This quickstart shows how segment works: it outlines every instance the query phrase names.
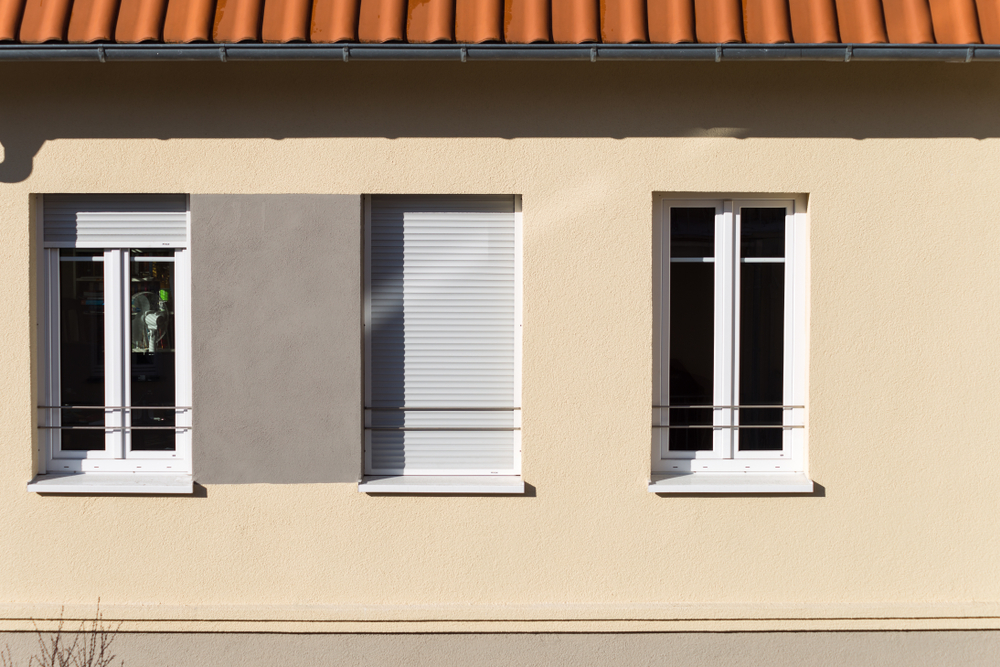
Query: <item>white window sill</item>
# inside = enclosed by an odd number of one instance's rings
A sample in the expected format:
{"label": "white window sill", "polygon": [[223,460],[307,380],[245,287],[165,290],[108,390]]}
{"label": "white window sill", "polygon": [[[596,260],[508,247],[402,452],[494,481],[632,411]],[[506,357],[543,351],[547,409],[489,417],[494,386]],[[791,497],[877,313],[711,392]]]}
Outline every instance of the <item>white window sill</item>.
{"label": "white window sill", "polygon": [[522,494],[526,491],[521,476],[372,476],[363,478],[358,485],[359,492],[366,493],[444,494]]}
{"label": "white window sill", "polygon": [[804,473],[728,472],[696,472],[691,473],[668,475],[653,475],[648,487],[649,492],[670,494],[727,493],[737,494],[742,493],[812,493],[815,485]]}
{"label": "white window sill", "polygon": [[91,494],[193,494],[193,479],[191,475],[171,473],[156,473],[104,472],[100,473],[86,472],[69,474],[48,474],[36,476],[27,486],[28,492],[45,493]]}

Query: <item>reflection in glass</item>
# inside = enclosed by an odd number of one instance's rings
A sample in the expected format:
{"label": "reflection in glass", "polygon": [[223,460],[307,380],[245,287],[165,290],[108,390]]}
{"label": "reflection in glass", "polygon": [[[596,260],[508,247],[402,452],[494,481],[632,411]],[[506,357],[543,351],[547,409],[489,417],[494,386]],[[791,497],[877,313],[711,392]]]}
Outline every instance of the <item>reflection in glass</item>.
{"label": "reflection in glass", "polygon": [[[712,406],[713,402],[714,270],[712,263],[670,263],[670,353],[669,404],[681,406],[700,405]],[[669,433],[669,449],[677,451],[712,450],[713,428],[670,428]],[[670,410],[670,425],[712,425],[713,415],[712,409],[697,409],[679,408]]]}
{"label": "reflection in glass", "polygon": [[[102,253],[98,251],[60,250],[59,276],[60,358],[60,406],[103,406],[105,402],[104,351],[104,283]],[[105,432],[99,429],[61,429],[61,449],[67,451],[105,450]],[[104,409],[81,409],[75,407],[61,409],[62,426],[104,426],[105,422]]]}
{"label": "reflection in glass", "polygon": [[686,258],[699,257],[714,257],[714,244],[715,208],[680,208],[670,207],[670,256]]}
{"label": "reflection in glass", "polygon": [[[739,391],[740,405],[783,405],[783,383],[784,263],[742,263],[740,277],[740,346]],[[741,428],[739,432],[739,449],[745,451],[778,450],[782,448],[782,428],[757,429]],[[739,425],[781,425],[783,411],[779,408],[739,409]]]}
{"label": "reflection in glass", "polygon": [[768,257],[780,258],[784,257],[785,245],[785,208],[749,208],[743,207],[740,213],[741,257],[747,258]]}
{"label": "reflection in glass", "polygon": [[[131,411],[131,426],[174,426],[176,422],[174,409],[147,409],[159,406],[176,406],[174,307],[174,262],[161,260],[157,261],[157,257],[173,257],[173,251],[155,251],[131,250],[129,286],[131,327],[130,387],[131,405],[140,407]],[[131,449],[135,451],[170,451],[175,449],[175,431],[168,429],[132,429],[131,434]]]}

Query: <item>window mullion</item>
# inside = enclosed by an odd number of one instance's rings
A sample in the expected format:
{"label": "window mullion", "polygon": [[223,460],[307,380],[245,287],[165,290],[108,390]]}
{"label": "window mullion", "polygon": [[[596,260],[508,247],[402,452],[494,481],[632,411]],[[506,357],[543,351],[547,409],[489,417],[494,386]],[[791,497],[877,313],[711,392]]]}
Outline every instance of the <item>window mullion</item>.
{"label": "window mullion", "polygon": [[[123,391],[125,374],[125,349],[123,303],[123,295],[125,287],[123,266],[126,253],[120,249],[111,249],[104,252],[105,309],[105,405],[110,407],[126,405]],[[113,459],[124,459],[125,442],[123,409],[105,409],[106,426],[112,427],[106,433],[107,450]]]}
{"label": "window mullion", "polygon": [[[715,268],[715,291],[716,305],[715,328],[715,405],[719,406],[734,406],[734,381],[733,372],[736,348],[734,318],[735,309],[734,242],[733,201],[727,200],[722,202],[721,210],[716,219]],[[714,410],[713,425],[725,427],[715,431],[714,448],[718,456],[730,459],[733,455],[733,428],[733,409],[729,407]]]}

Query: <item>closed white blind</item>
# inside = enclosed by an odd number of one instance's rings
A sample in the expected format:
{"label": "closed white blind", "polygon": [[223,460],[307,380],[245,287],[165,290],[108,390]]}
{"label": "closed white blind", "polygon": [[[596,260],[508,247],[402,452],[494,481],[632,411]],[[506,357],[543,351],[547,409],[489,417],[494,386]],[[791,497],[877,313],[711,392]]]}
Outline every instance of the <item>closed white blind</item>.
{"label": "closed white blind", "polygon": [[43,246],[51,248],[65,248],[186,247],[188,243],[187,222],[187,201],[185,195],[45,195],[43,201]]}
{"label": "closed white blind", "polygon": [[516,229],[513,197],[418,197],[372,196],[369,233],[368,390],[366,470],[369,474],[517,474],[517,412],[515,351],[516,279]]}

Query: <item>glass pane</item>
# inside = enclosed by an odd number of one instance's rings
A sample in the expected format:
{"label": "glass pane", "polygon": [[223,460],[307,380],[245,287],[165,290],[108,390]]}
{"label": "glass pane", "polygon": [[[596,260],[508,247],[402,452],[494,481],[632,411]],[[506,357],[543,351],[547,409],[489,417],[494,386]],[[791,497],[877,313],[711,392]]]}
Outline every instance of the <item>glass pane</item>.
{"label": "glass pane", "polygon": [[[156,261],[155,257],[172,257],[173,251],[151,251],[133,250],[130,266],[131,356],[130,392],[131,400],[130,405],[145,408],[176,405],[174,306],[174,263],[170,261]],[[137,451],[173,451],[176,446],[175,431],[168,429],[132,429],[131,434],[131,449]],[[131,409],[131,426],[162,427],[176,425],[175,411],[167,409]]]}
{"label": "glass pane", "polygon": [[[702,405],[711,406],[713,402],[714,286],[714,265],[710,263],[670,263],[670,351],[669,404],[681,406]],[[709,428],[670,428],[669,449],[677,451],[712,450],[713,430]],[[712,425],[712,409],[670,409],[670,425]]]}
{"label": "glass pane", "polygon": [[[784,263],[745,263],[740,265],[740,350],[739,387],[740,405],[783,405],[783,393]],[[782,428],[750,429],[740,428],[739,433],[739,450],[780,450],[782,446]],[[782,409],[740,409],[738,415],[740,425],[755,424],[781,425],[782,421]]]}
{"label": "glass pane", "polygon": [[741,244],[741,257],[784,257],[786,208],[741,208],[740,224]]}
{"label": "glass pane", "polygon": [[[60,341],[60,406],[105,406],[104,344],[104,261],[72,261],[76,257],[100,257],[103,253],[92,251],[61,250],[59,272]],[[98,429],[62,429],[61,434],[61,449],[67,451],[105,450],[105,432]],[[63,426],[105,426],[104,409],[81,409],[73,407],[61,409]]]}
{"label": "glass pane", "polygon": [[670,251],[671,257],[714,257],[714,246],[715,208],[675,208],[671,207],[670,212]]}

